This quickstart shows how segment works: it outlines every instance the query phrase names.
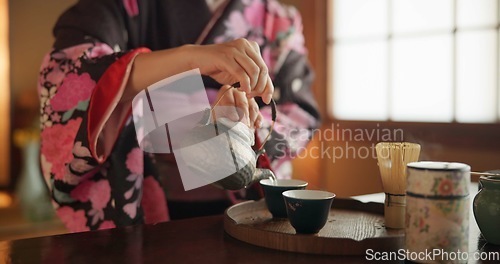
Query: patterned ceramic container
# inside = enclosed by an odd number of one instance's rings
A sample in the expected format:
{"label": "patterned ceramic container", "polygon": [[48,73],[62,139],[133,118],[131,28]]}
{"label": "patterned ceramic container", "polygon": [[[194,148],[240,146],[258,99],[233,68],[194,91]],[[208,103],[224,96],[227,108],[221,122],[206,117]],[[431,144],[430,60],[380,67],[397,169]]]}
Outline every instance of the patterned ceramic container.
{"label": "patterned ceramic container", "polygon": [[[409,252],[415,252],[414,256],[424,256],[424,259],[412,259],[412,261],[423,263],[461,263],[457,260],[451,261],[445,257],[461,252],[468,252],[469,209],[470,205],[469,191],[470,179],[470,166],[462,163],[436,162],[415,162],[407,164],[407,196],[406,219],[406,247]],[[440,252],[430,258],[423,253]]]}

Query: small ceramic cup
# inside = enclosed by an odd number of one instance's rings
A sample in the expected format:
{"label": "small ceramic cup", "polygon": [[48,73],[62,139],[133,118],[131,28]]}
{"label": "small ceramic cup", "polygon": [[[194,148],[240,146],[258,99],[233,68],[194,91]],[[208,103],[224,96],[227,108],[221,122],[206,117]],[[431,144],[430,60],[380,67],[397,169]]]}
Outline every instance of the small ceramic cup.
{"label": "small ceramic cup", "polygon": [[287,215],[290,222],[296,231],[296,233],[307,234],[313,234],[317,233],[325,226],[335,194],[330,192],[315,190],[291,190],[283,193],[283,196],[286,206]]}
{"label": "small ceramic cup", "polygon": [[266,203],[268,210],[270,211],[274,218],[286,218],[287,216],[285,205],[282,194],[284,191],[293,190],[305,189],[308,183],[306,181],[290,179],[281,179],[275,180],[269,179],[265,179],[260,181],[260,183],[263,189]]}

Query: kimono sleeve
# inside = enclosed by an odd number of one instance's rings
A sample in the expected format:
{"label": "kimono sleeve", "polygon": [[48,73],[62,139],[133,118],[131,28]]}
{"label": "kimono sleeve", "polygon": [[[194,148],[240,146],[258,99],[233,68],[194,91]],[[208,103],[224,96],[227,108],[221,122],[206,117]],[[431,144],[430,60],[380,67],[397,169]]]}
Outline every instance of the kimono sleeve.
{"label": "kimono sleeve", "polygon": [[[130,106],[126,107],[118,104],[125,85],[128,79],[129,70],[137,54],[150,51],[146,49],[138,49],[122,53],[116,53],[106,44],[96,42],[82,44],[59,50],[54,50],[46,55],[42,63],[39,79],[38,88],[40,99],[41,129],[41,163],[43,174],[48,186],[61,192],[68,193],[80,182],[97,170],[106,158],[106,146],[98,150],[98,140],[107,140],[106,145],[112,146],[124,124],[125,119],[130,111]],[[104,129],[112,126],[112,129]]]}

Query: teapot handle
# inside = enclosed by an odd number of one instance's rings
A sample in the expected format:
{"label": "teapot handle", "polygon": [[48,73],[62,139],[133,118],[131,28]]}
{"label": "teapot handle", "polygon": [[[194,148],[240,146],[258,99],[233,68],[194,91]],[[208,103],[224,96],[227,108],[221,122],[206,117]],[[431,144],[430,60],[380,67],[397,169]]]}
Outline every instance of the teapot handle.
{"label": "teapot handle", "polygon": [[265,145],[269,139],[273,131],[275,125],[277,114],[277,108],[276,103],[274,99],[271,99],[271,112],[272,110],[271,117],[272,122],[270,128],[270,129],[268,134],[262,143],[260,149],[259,147],[258,152],[264,151],[263,150]]}

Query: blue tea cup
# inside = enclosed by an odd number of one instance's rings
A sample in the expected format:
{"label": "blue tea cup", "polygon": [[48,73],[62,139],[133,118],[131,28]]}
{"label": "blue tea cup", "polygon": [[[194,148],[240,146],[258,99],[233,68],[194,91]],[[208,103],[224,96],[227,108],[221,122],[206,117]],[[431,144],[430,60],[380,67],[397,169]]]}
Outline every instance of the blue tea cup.
{"label": "blue tea cup", "polygon": [[285,202],[288,219],[296,231],[296,233],[307,234],[314,234],[319,232],[325,225],[329,215],[331,206],[335,196],[335,194],[330,192],[317,190],[291,190],[289,191],[283,192],[283,198]]}

